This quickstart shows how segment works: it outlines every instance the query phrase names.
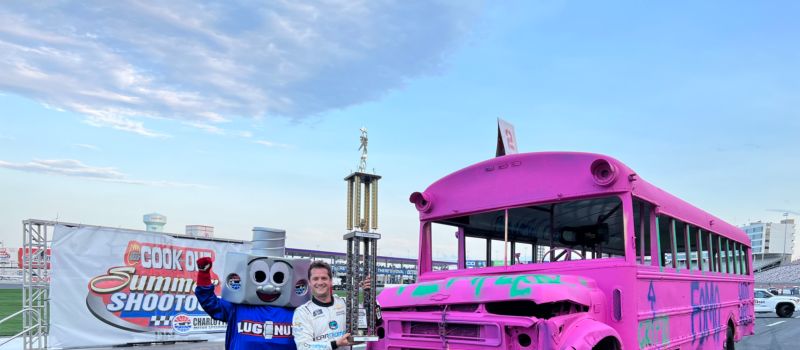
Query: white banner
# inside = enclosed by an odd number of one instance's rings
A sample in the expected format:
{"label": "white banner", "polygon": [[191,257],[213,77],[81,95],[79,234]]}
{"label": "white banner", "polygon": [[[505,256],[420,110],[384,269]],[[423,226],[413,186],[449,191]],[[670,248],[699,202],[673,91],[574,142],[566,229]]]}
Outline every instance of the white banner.
{"label": "white banner", "polygon": [[[50,346],[58,348],[105,346],[140,342],[205,339],[216,341],[224,340],[226,323],[211,319],[200,307],[194,294],[196,271],[195,261],[200,257],[211,256],[216,270],[221,272],[227,251],[248,251],[251,245],[178,238],[157,233],[98,227],[70,227],[56,225],[52,242],[50,298]],[[215,293],[220,295],[219,284]],[[215,273],[211,279],[219,279]]]}
{"label": "white banner", "polygon": [[518,154],[518,147],[514,127],[512,124],[502,119],[498,118],[498,142],[496,156],[514,154]]}

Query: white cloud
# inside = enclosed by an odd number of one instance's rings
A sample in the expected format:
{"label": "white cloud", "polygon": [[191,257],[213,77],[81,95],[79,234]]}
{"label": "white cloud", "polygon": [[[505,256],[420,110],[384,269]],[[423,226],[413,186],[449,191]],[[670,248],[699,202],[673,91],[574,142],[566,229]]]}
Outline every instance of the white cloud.
{"label": "white cloud", "polygon": [[400,86],[409,78],[437,72],[443,66],[443,59],[466,34],[479,9],[474,2],[347,0],[310,3],[274,1],[259,5],[247,2],[225,1],[200,3],[179,0],[166,2],[140,2],[134,1],[51,3],[5,2],[0,5],[0,90],[28,96],[53,107],[85,114],[90,125],[126,131],[152,137],[169,136],[144,126],[142,118],[169,118],[209,125],[226,121],[224,116],[253,117],[276,115],[298,118],[375,99]]}
{"label": "white cloud", "polygon": [[287,144],[277,143],[265,140],[257,140],[252,142],[269,147],[282,148],[290,148],[291,146]]}
{"label": "white cloud", "polygon": [[26,163],[12,163],[4,161],[0,161],[0,167],[29,172],[48,173],[70,176],[103,179],[123,179],[124,175],[113,168],[107,167],[92,167],[85,165],[78,160],[66,159],[57,159],[53,160],[36,160]]}
{"label": "white cloud", "polygon": [[73,144],[73,146],[77,147],[91,150],[96,151],[100,150],[99,149],[97,146],[89,144]]}
{"label": "white cloud", "polygon": [[193,122],[188,122],[184,124],[206,131],[206,132],[211,133],[221,135],[225,135],[226,131],[219,127],[205,123]]}
{"label": "white cloud", "polygon": [[161,180],[142,180],[130,179],[124,174],[111,167],[96,167],[87,165],[77,160],[69,159],[55,159],[51,160],[36,160],[26,163],[13,163],[0,160],[0,167],[10,169],[27,172],[52,174],[75,177],[118,183],[162,187],[182,187],[207,188],[207,186],[197,184],[165,181]]}

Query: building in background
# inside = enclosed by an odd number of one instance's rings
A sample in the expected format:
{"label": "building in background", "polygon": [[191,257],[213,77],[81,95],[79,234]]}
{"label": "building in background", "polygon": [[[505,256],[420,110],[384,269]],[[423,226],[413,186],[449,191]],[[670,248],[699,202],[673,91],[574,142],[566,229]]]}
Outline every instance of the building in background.
{"label": "building in background", "polygon": [[791,255],[793,260],[800,258],[798,249],[795,249],[795,224],[794,219],[783,219],[780,223],[760,222],[755,222],[741,227],[750,238],[752,243],[752,250],[753,254],[784,254]]}
{"label": "building in background", "polygon": [[21,284],[23,280],[22,271],[19,265],[20,257],[19,259],[19,254],[22,250],[21,248],[11,247],[6,247],[0,240],[0,284]]}
{"label": "building in background", "polygon": [[185,234],[192,237],[213,238],[214,236],[214,226],[198,225],[186,225]]}
{"label": "building in background", "polygon": [[163,228],[166,223],[166,216],[156,213],[151,213],[143,216],[143,220],[146,225],[146,230],[153,232],[163,232]]}

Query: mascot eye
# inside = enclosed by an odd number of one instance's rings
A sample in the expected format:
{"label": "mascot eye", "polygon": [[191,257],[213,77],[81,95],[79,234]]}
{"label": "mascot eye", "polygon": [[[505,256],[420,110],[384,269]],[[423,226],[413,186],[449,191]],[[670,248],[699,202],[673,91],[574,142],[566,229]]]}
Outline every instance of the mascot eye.
{"label": "mascot eye", "polygon": [[285,284],[287,280],[291,277],[291,266],[283,262],[277,262],[272,265],[272,280],[275,285],[281,285]]}
{"label": "mascot eye", "polygon": [[266,281],[269,274],[269,267],[266,261],[258,260],[251,263],[249,268],[250,270],[250,275],[253,281],[257,284],[262,284]]}

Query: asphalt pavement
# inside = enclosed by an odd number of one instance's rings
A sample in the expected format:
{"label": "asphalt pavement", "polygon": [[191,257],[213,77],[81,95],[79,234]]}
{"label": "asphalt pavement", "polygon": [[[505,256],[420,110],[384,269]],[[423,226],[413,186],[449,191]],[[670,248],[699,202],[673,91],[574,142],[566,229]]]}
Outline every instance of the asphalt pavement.
{"label": "asphalt pavement", "polygon": [[[747,337],[736,344],[736,350],[795,350],[800,349],[800,310],[789,318],[780,318],[773,314],[756,314],[755,335]],[[126,349],[147,350],[224,350],[224,343],[220,342],[209,343],[205,342],[197,343],[181,343],[146,346],[142,344],[133,344],[129,347],[99,348],[92,348],[92,350],[122,350]],[[22,349],[21,339],[15,339],[10,343],[0,347],[0,350],[11,349]],[[0,338],[0,343],[4,339]]]}
{"label": "asphalt pavement", "polygon": [[774,314],[756,314],[755,335],[747,337],[736,344],[736,350],[793,350],[800,349],[800,311],[794,313],[793,317],[787,318],[780,318]]}

